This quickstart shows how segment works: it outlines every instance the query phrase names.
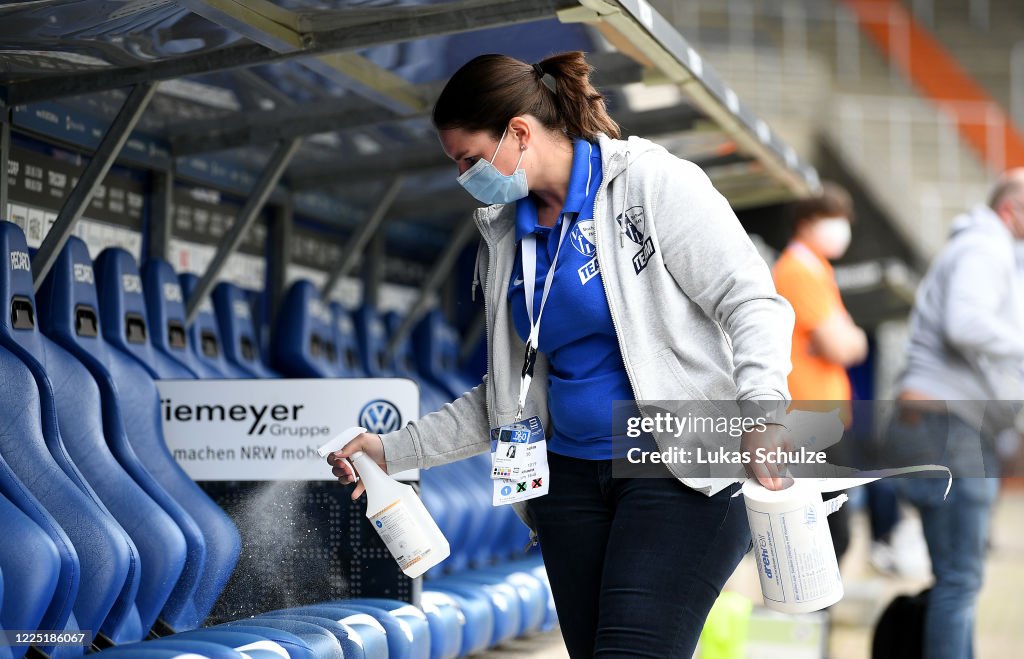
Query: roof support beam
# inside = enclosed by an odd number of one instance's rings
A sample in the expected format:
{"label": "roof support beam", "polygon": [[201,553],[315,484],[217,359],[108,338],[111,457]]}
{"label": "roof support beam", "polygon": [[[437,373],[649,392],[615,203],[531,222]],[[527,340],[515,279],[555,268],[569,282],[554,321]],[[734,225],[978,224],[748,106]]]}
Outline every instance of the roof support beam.
{"label": "roof support beam", "polygon": [[450,3],[391,8],[371,13],[371,22],[353,24],[319,32],[303,33],[303,49],[286,52],[277,52],[259,43],[245,43],[208,52],[169,59],[153,63],[48,77],[11,83],[0,92],[0,101],[10,106],[113,89],[150,81],[157,81],[277,62],[299,57],[339,52],[350,52],[376,45],[396,43],[432,36],[441,36],[534,21],[553,17],[561,9],[575,5],[574,0],[518,0],[512,3],[502,0],[469,0],[460,4]]}
{"label": "roof support beam", "polygon": [[774,178],[787,187],[793,194],[802,196],[818,186],[815,170],[801,164],[792,148],[784,146],[763,121],[758,120],[739,100],[735,92],[728,87],[673,26],[669,23],[644,0],[578,0],[582,6],[560,12],[558,17],[565,22],[580,22],[595,23],[615,33],[615,41],[625,40],[639,59],[652,63],[669,79],[680,85],[698,107],[710,117],[748,153],[761,162]]}
{"label": "roof support beam", "polygon": [[[105,134],[88,164],[61,209],[56,220],[44,239],[32,262],[33,287],[37,291],[72,233],[75,226],[88,206],[97,189],[114,163],[136,124],[145,111],[155,92],[156,83],[142,83],[133,88]],[[6,170],[2,173],[6,179]]]}
{"label": "roof support beam", "polygon": [[[276,52],[287,53],[302,49],[309,36],[299,31],[300,20],[296,14],[265,0],[247,0],[243,3],[236,0],[178,0],[196,14],[237,33]],[[382,68],[356,53],[332,53],[304,60],[302,64],[323,76],[399,114],[418,113],[425,110],[426,103],[416,92],[415,86],[387,70]]]}
{"label": "roof support beam", "polygon": [[244,235],[259,215],[298,148],[300,143],[299,139],[281,142],[274,151],[254,186],[252,193],[236,220],[222,238],[212,259],[186,303],[186,324],[191,324],[199,310],[202,301],[208,295],[227,260],[236,249]]}
{"label": "roof support beam", "polygon": [[[379,178],[378,172],[412,175],[434,170],[446,170],[455,171],[454,163],[442,153],[440,148],[433,147],[399,152],[389,152],[361,159],[348,158],[336,167],[322,164],[312,167],[293,170],[289,175],[289,183],[295,189],[311,189],[328,187],[340,183],[347,185],[372,181]],[[633,134],[655,135],[688,130],[703,115],[690,106],[678,106],[668,108],[620,116],[620,123]]]}
{"label": "roof support beam", "polygon": [[452,237],[441,255],[436,261],[426,279],[421,286],[417,300],[405,315],[400,324],[389,340],[386,353],[388,361],[393,357],[398,345],[407,337],[415,325],[429,308],[433,295],[449,275],[463,249],[473,237],[478,235],[476,224],[470,217],[465,220]]}
{"label": "roof support beam", "polygon": [[284,205],[275,208],[271,221],[268,236],[270,243],[270,251],[268,260],[269,274],[270,318],[276,318],[287,287],[287,271],[291,258],[294,230],[294,216],[293,205],[290,198]]}
{"label": "roof support beam", "polygon": [[[172,152],[178,156],[190,155],[268,143],[287,138],[380,125],[390,121],[416,120],[429,117],[426,111],[413,113],[397,112],[392,116],[384,114],[376,103],[353,103],[343,100],[323,105],[308,104],[303,106],[261,111],[245,111],[210,120],[184,122],[170,126]],[[589,54],[588,60],[595,68],[592,80],[596,87],[619,85],[643,80],[643,68],[638,64],[617,52]],[[442,84],[424,84],[413,87],[417,98],[434,98],[440,93]],[[260,77],[249,71],[243,71],[253,83],[267,85]],[[679,117],[680,109],[673,109]],[[680,129],[677,123],[673,128]]]}
{"label": "roof support beam", "polygon": [[224,118],[195,122],[185,122],[172,126],[170,141],[172,153],[176,156],[186,156],[260,144],[338,130],[380,125],[388,117],[381,110],[367,103],[356,105],[339,101],[338,105],[297,106],[281,110],[236,113]]}
{"label": "roof support beam", "polygon": [[398,195],[404,181],[403,176],[396,176],[390,182],[370,216],[349,239],[343,249],[343,259],[329,275],[321,291],[321,295],[324,299],[328,299],[338,281],[347,275],[358,262],[369,241],[376,233]]}
{"label": "roof support beam", "polygon": [[153,173],[153,189],[151,197],[151,211],[148,229],[146,235],[148,241],[147,252],[148,258],[168,260],[170,252],[171,229],[173,222],[173,198],[174,176],[172,171],[158,171]]}
{"label": "roof support beam", "polygon": [[8,170],[11,148],[10,134],[11,120],[11,109],[4,107],[0,107],[0,218],[11,219],[7,217],[7,207],[9,200],[9,183]]}

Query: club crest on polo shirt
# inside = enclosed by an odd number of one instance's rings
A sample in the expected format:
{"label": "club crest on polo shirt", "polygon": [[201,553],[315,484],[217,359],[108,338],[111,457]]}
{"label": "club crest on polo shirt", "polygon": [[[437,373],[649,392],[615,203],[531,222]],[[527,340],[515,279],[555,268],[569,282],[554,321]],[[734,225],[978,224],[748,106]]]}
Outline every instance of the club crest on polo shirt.
{"label": "club crest on polo shirt", "polygon": [[639,206],[635,206],[628,209],[622,214],[615,219],[622,227],[624,224],[624,232],[627,238],[639,246],[643,244],[645,225],[645,216],[644,209]]}
{"label": "club crest on polo shirt", "polygon": [[572,244],[579,253],[586,257],[593,256],[595,252],[595,229],[593,220],[586,220],[576,223],[570,232],[569,239]]}

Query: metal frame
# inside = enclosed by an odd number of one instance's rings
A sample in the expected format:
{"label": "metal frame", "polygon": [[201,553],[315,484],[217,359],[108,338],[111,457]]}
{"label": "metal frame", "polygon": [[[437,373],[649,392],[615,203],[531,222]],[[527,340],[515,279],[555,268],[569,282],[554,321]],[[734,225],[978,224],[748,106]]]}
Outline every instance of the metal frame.
{"label": "metal frame", "polygon": [[330,105],[294,106],[280,110],[234,113],[224,118],[202,121],[190,121],[172,125],[169,130],[171,149],[175,156],[185,156],[247,146],[258,145],[325,132],[379,125],[384,122],[398,118],[369,103],[352,104],[339,101]]}
{"label": "metal frame", "polygon": [[[238,33],[276,52],[287,53],[302,49],[306,35],[299,30],[300,15],[263,0],[247,0],[243,3],[236,0],[179,0],[190,10],[212,22]],[[426,109],[426,103],[413,86],[397,75],[376,65],[357,53],[332,53],[304,60],[303,65],[382,106],[400,114],[419,113]]]}
{"label": "metal frame", "polygon": [[598,28],[612,33],[613,40],[624,40],[659,69],[670,80],[680,85],[698,107],[710,117],[746,151],[762,162],[775,178],[781,181],[795,194],[804,195],[816,189],[819,183],[816,171],[800,161],[793,149],[784,145],[764,122],[756,118],[680,33],[645,0],[579,0],[580,7],[559,12],[559,18],[565,22],[582,22],[598,24]]}
{"label": "metal frame", "polygon": [[354,17],[351,24],[333,26],[322,20],[325,29],[314,31],[319,25],[301,26],[303,49],[286,52],[277,52],[257,43],[245,43],[227,48],[140,65],[95,71],[56,75],[11,83],[0,92],[0,101],[13,105],[114,89],[144,82],[155,82],[186,76],[210,73],[273,63],[306,56],[357,50],[373,46],[395,43],[426,37],[448,35],[552,18],[559,10],[576,5],[575,0],[517,0],[511,3],[504,0],[468,0],[461,4],[450,3],[350,12]]}
{"label": "metal frame", "polygon": [[271,220],[267,238],[268,242],[268,273],[270,319],[276,318],[278,310],[286,292],[287,284],[287,269],[291,259],[294,230],[294,210],[290,198],[285,204],[277,206]]}
{"label": "metal frame", "polygon": [[[439,171],[453,170],[453,162],[435,146],[430,146],[396,152],[385,152],[379,155],[356,159],[349,157],[344,160],[325,168],[324,164],[293,169],[289,174],[289,184],[293,189],[302,190],[328,187],[339,184],[347,185],[360,184],[380,179],[378,172],[384,171],[394,174],[413,175]],[[623,127],[635,134],[663,134],[691,128],[704,116],[693,107],[686,105],[617,116]]]}
{"label": "metal frame", "polygon": [[6,218],[9,199],[9,180],[8,171],[11,149],[11,139],[10,132],[12,115],[10,109],[4,106],[0,106],[0,219]]}
{"label": "metal frame", "polygon": [[358,231],[350,237],[343,249],[344,256],[342,261],[328,276],[326,281],[321,290],[321,297],[327,300],[340,279],[347,275],[358,262],[371,238],[374,237],[398,195],[404,182],[404,178],[399,175],[392,179],[381,196],[377,205],[365,223],[361,225]]}
{"label": "metal frame", "polygon": [[[804,195],[818,186],[817,175],[760,120],[756,118],[678,32],[644,0],[472,0],[436,4],[325,12],[284,10],[268,0],[180,0],[190,10],[247,38],[235,46],[150,63],[15,81],[0,88],[0,109],[9,106],[136,85],[33,262],[35,279],[38,286],[154,92],[157,81],[240,69],[245,77],[263,79],[247,68],[301,57],[302,64],[333,79],[372,102],[324,108],[295,106],[286,96],[263,89],[278,107],[274,111],[234,113],[217,120],[171,128],[171,142],[174,155],[188,155],[271,142],[279,143],[238,220],[227,233],[187,305],[188,321],[194,317],[200,300],[208,294],[223,265],[266,202],[305,135],[424,118],[431,85],[414,85],[354,53],[367,47],[548,19],[592,24],[622,52],[593,54],[617,63],[614,68],[598,67],[594,84],[621,84],[643,78],[642,67],[659,69],[657,73],[686,91],[695,106],[619,117],[631,132],[653,134],[677,132],[707,116],[791,194]],[[321,290],[326,298],[341,277],[350,273],[365,250],[381,250],[383,235],[378,230],[396,198],[404,176],[452,166],[435,148],[374,156],[337,169],[331,164],[291,171],[290,186],[305,189],[378,180],[381,170],[395,176],[368,220],[350,239],[343,259]],[[147,248],[151,255],[166,256],[169,233],[172,178],[157,176],[158,208],[153,217],[158,231]],[[447,273],[447,250],[435,267],[407,320],[409,327],[429,297],[428,284],[435,289]],[[380,278],[382,264],[370,262],[364,269],[368,284]],[[282,270],[291,256],[285,249]],[[3,202],[6,176],[0,188]],[[454,236],[461,241],[465,227]]]}
{"label": "metal frame", "polygon": [[[237,112],[213,120],[180,122],[169,127],[172,152],[176,157],[268,143],[287,138],[341,130],[351,130],[365,127],[425,119],[430,115],[425,111],[402,113],[370,101],[354,103],[341,98],[328,104],[297,106],[289,101],[288,107],[281,109]],[[639,63],[619,53],[608,52],[588,54],[588,61],[596,68],[591,80],[596,87],[626,84],[643,81],[643,70]],[[413,87],[416,94],[424,98],[434,98],[440,93],[441,85],[431,83]],[[264,80],[250,71],[243,72],[258,84],[267,85]]]}
{"label": "metal frame", "polygon": [[108,129],[74,188],[70,193],[53,224],[32,260],[32,269],[34,290],[38,290],[78,221],[82,216],[93,196],[128,139],[134,127],[146,109],[156,90],[156,84],[151,82],[137,85],[126,98],[121,109]]}
{"label": "metal frame", "polygon": [[173,225],[173,199],[174,177],[172,171],[156,171],[153,176],[153,186],[150,206],[151,210],[147,238],[147,254],[150,259],[168,260],[170,252],[171,229]]}
{"label": "metal frame", "polygon": [[418,298],[402,320],[399,326],[392,334],[389,340],[386,351],[386,358],[390,360],[394,355],[398,345],[405,339],[426,311],[430,308],[432,296],[446,279],[454,266],[461,252],[474,236],[478,235],[476,224],[471,217],[465,220],[454,234],[444,250],[435,263],[420,289]]}
{"label": "metal frame", "polygon": [[186,324],[190,325],[199,311],[202,300],[208,295],[228,258],[235,250],[246,232],[258,216],[284,172],[299,146],[300,140],[296,139],[281,142],[270,157],[253,189],[252,193],[236,220],[222,238],[212,259],[186,303]]}

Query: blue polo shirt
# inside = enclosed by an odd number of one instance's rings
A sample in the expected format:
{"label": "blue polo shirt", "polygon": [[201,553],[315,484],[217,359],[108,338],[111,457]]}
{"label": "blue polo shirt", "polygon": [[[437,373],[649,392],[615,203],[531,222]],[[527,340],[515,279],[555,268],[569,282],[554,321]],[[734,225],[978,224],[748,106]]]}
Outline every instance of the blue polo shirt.
{"label": "blue polo shirt", "polygon": [[546,276],[554,256],[564,220],[572,223],[561,249],[540,328],[539,350],[547,356],[550,365],[548,381],[548,404],[552,427],[548,449],[554,453],[584,459],[608,459],[612,457],[612,401],[634,399],[613,326],[596,255],[593,215],[594,201],[602,179],[602,167],[599,147],[584,140],[575,140],[572,169],[565,203],[558,223],[551,228],[538,225],[536,202],[529,196],[516,203],[516,260],[507,290],[515,329],[524,342],[528,338],[530,327],[525,302],[520,240],[530,233],[536,234],[537,257],[534,314],[538,313]]}

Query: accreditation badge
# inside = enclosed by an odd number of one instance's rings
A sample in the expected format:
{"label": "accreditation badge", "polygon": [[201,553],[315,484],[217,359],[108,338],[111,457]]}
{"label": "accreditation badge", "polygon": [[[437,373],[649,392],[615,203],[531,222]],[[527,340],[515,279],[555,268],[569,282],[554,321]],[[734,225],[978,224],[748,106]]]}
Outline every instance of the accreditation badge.
{"label": "accreditation badge", "polygon": [[549,486],[549,471],[547,457],[546,440],[543,427],[538,417],[534,416],[519,422],[494,428],[490,430],[491,459],[493,486],[492,502],[494,506],[504,505],[527,500],[547,494]]}

